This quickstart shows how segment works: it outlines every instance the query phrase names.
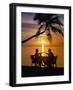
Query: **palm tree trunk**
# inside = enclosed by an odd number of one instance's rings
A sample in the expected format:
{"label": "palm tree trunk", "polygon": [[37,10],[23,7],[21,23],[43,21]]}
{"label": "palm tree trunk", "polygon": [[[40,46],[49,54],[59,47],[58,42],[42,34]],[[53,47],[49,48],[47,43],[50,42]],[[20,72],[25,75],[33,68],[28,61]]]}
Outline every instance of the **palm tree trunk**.
{"label": "palm tree trunk", "polygon": [[44,29],[44,31],[38,34],[36,34],[22,41],[22,43],[24,43],[32,39],[33,38],[38,36],[44,33],[45,31]]}

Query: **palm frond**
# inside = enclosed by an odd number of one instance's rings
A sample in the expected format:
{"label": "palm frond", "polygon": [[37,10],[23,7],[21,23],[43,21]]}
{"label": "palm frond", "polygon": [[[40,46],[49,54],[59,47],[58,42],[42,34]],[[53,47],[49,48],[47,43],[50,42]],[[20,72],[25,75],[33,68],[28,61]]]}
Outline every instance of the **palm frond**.
{"label": "palm frond", "polygon": [[44,25],[42,24],[39,28],[40,31],[42,29]]}
{"label": "palm frond", "polygon": [[58,18],[57,14],[56,16],[53,17],[49,20],[53,20],[51,21],[56,20],[58,19]]}
{"label": "palm frond", "polygon": [[59,24],[57,25],[63,26],[63,23],[57,18],[58,19],[51,20],[50,23],[55,24]]}
{"label": "palm frond", "polygon": [[52,37],[49,27],[46,31],[47,39],[51,42],[52,41]]}
{"label": "palm frond", "polygon": [[37,36],[41,31],[41,30],[43,27],[43,25],[41,25],[36,33]]}
{"label": "palm frond", "polygon": [[62,33],[62,29],[61,31],[60,29],[55,27],[51,25],[51,29],[52,28],[51,30],[54,32],[57,32],[63,36],[64,36],[63,31]]}
{"label": "palm frond", "polygon": [[63,26],[63,24],[59,19],[57,20],[58,24]]}
{"label": "palm frond", "polygon": [[41,33],[41,29],[43,28],[43,23],[38,29],[38,31],[36,33],[36,38],[38,38],[40,33]]}
{"label": "palm frond", "polygon": [[49,23],[46,23],[45,28],[45,30],[47,30]]}

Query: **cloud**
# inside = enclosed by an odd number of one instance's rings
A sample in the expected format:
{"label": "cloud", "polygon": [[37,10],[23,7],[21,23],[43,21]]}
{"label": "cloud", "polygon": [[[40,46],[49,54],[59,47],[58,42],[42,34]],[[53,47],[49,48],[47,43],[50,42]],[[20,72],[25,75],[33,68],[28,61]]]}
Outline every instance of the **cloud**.
{"label": "cloud", "polygon": [[38,27],[38,25],[36,24],[32,24],[26,23],[22,23],[22,30],[29,29],[39,28]]}

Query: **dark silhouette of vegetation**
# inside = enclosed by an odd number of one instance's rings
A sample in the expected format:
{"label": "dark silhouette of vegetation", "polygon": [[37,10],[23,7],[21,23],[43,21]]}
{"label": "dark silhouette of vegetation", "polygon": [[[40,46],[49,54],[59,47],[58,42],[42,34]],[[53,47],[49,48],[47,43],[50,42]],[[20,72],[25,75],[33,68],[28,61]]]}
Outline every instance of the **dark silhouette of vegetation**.
{"label": "dark silhouette of vegetation", "polygon": [[[35,37],[37,37],[42,34],[45,33],[46,33],[46,34],[48,38],[48,40],[50,40],[51,42],[52,38],[51,32],[57,33],[55,32],[57,32],[63,36],[64,36],[62,29],[61,31],[61,26],[63,26],[63,24],[60,19],[58,15],[56,14],[41,14],[37,13],[39,14],[35,14],[34,19],[35,21],[39,21],[38,22],[39,27],[35,35],[34,35],[30,37],[25,40],[22,41],[22,43],[24,43],[31,39]],[[58,29],[58,27],[59,27],[59,28]]]}

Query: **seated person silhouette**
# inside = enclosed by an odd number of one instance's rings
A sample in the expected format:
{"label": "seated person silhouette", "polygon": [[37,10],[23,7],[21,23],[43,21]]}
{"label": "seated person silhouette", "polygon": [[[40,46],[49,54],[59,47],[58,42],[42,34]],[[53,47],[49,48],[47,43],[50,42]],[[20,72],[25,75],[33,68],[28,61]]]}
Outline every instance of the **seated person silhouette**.
{"label": "seated person silhouette", "polygon": [[42,57],[41,53],[39,53],[38,62],[38,63],[41,68],[42,61]]}
{"label": "seated person silhouette", "polygon": [[51,67],[52,64],[54,59],[54,55],[52,51],[50,50],[52,49],[48,49],[48,53],[46,54],[48,54],[47,61],[47,66]]}
{"label": "seated person silhouette", "polygon": [[35,58],[35,64],[37,67],[39,56],[39,52],[38,54],[39,50],[37,48],[35,51],[35,56],[34,54]]}
{"label": "seated person silhouette", "polygon": [[42,61],[42,57],[41,52],[40,54],[38,49],[35,50],[35,56],[34,54],[35,60],[35,65],[36,67],[38,63],[41,68]]}

